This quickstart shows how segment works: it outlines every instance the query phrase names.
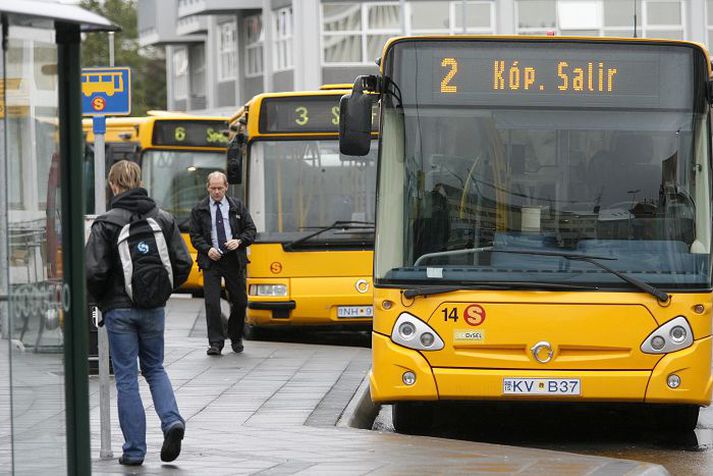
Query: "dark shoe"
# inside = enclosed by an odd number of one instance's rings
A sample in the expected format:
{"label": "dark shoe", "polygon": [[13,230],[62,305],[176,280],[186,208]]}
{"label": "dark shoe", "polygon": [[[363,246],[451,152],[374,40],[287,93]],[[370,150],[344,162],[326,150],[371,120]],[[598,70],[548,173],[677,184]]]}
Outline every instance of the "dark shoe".
{"label": "dark shoe", "polygon": [[242,353],[244,349],[242,341],[242,339],[239,339],[232,342],[232,348],[235,353]]}
{"label": "dark shoe", "polygon": [[221,355],[222,349],[219,347],[215,345],[211,345],[208,349],[206,353],[208,354],[206,355],[213,355],[213,356],[217,355]]}
{"label": "dark shoe", "polygon": [[127,458],[126,457],[122,455],[119,459],[119,463],[122,465],[131,466],[139,466],[143,464],[143,460],[134,460]]}
{"label": "dark shoe", "polygon": [[160,457],[162,461],[167,462],[173,461],[179,456],[181,449],[181,442],[184,436],[185,431],[185,427],[183,423],[176,423],[166,431]]}

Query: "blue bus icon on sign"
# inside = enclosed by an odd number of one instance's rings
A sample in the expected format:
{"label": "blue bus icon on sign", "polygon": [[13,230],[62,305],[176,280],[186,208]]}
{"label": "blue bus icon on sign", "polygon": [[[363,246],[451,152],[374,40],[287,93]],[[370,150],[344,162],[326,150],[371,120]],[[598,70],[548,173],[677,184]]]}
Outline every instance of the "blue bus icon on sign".
{"label": "blue bus icon on sign", "polygon": [[124,67],[114,68],[82,68],[81,81],[83,115],[87,116],[104,115],[129,115],[131,111],[131,73],[130,68]]}

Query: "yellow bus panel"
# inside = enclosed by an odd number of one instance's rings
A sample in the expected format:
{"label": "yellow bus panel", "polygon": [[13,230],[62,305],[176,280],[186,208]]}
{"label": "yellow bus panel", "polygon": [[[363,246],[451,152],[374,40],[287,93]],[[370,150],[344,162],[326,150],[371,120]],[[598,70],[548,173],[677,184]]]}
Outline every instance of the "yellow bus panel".
{"label": "yellow bus panel", "polygon": [[[368,308],[372,309],[372,285],[371,270],[373,253],[369,251],[312,251],[286,252],[280,243],[258,243],[250,247],[250,261],[247,280],[249,301],[246,319],[247,324],[259,326],[280,325],[314,325],[337,324],[350,325],[367,324],[371,323],[371,314],[357,317],[338,317],[338,307]],[[280,285],[287,286],[287,294],[283,296],[258,296],[255,290],[257,285]],[[282,313],[265,308],[277,303],[294,303],[294,307]]]}
{"label": "yellow bus panel", "polygon": [[[375,293],[376,312],[372,347],[373,367],[370,381],[372,398],[379,402],[411,400],[468,399],[625,401],[647,403],[685,403],[706,405],[710,402],[713,383],[710,366],[711,346],[711,312],[707,294],[673,294],[669,305],[659,305],[653,297],[638,293],[612,292],[608,293],[459,291],[447,297],[405,299],[398,290],[376,288]],[[405,312],[420,318],[432,328],[444,342],[443,350],[417,351],[399,345],[390,338],[396,318]],[[640,347],[657,327],[679,316],[685,316],[693,332],[694,342],[689,348],[663,355],[644,353]],[[510,378],[523,379],[580,379],[581,391],[578,395],[512,395],[503,393],[503,381]],[[534,358],[533,347],[545,340],[552,348],[551,360],[542,364]],[[465,309],[475,305],[486,311],[474,319],[467,323]],[[682,383],[677,389],[667,386],[667,376],[676,373]],[[407,386],[401,380],[407,370],[416,373],[415,384]],[[704,302],[703,312],[697,313],[694,309]]]}

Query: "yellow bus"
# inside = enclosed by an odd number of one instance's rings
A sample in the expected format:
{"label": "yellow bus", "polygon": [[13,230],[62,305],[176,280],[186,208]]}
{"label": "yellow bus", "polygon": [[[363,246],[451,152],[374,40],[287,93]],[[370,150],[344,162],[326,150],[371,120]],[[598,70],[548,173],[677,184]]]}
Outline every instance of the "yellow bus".
{"label": "yellow bus", "polygon": [[369,150],[368,124],[370,116],[368,91],[379,96],[381,117],[374,276],[375,288],[370,387],[373,401],[393,404],[394,425],[399,432],[416,431],[433,416],[434,401],[606,402],[631,405],[654,415],[659,428],[694,429],[700,406],[711,403],[711,149],[710,136],[711,70],[708,53],[697,43],[642,39],[456,36],[392,38],[384,47],[379,76],[357,78],[351,94],[342,99],[341,153],[361,154]]}
{"label": "yellow bus", "polygon": [[[214,170],[224,170],[227,139],[227,118],[183,114],[156,111],[144,117],[109,118],[107,122],[105,138],[106,146],[106,171],[116,161],[124,159],[136,161],[141,165],[143,182],[149,194],[164,209],[174,215],[194,261],[194,266],[188,279],[181,289],[198,294],[202,293],[203,283],[202,274],[195,263],[196,254],[188,235],[191,208],[207,194],[206,187],[207,175]],[[86,155],[88,186],[88,212],[93,212],[93,154],[90,149]],[[88,147],[92,148],[94,141],[91,120],[84,120],[84,128]]]}
{"label": "yellow bus", "polygon": [[328,87],[320,91],[259,94],[252,99],[230,119],[231,141],[228,150],[229,164],[228,169],[229,181],[246,183],[246,202],[258,230],[257,238],[250,248],[247,273],[248,303],[245,328],[247,337],[257,338],[270,327],[289,326],[370,327],[372,316],[372,273],[375,203],[376,153],[358,157],[340,154],[338,141],[339,99],[348,90]]}

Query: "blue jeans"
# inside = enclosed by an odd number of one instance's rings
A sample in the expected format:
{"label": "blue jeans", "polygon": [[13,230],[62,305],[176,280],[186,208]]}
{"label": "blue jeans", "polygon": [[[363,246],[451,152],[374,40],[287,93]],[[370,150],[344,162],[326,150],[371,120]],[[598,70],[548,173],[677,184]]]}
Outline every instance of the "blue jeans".
{"label": "blue jeans", "polygon": [[163,307],[153,309],[115,309],[106,313],[104,321],[107,328],[111,355],[117,389],[119,421],[125,441],[123,448],[123,456],[130,460],[143,460],[146,452],[146,419],[143,405],[139,391],[137,361],[137,356],[140,361],[141,371],[149,385],[155,409],[161,421],[161,426],[164,433],[176,423],[186,424],[179,413],[171,383],[163,367],[165,312]]}

